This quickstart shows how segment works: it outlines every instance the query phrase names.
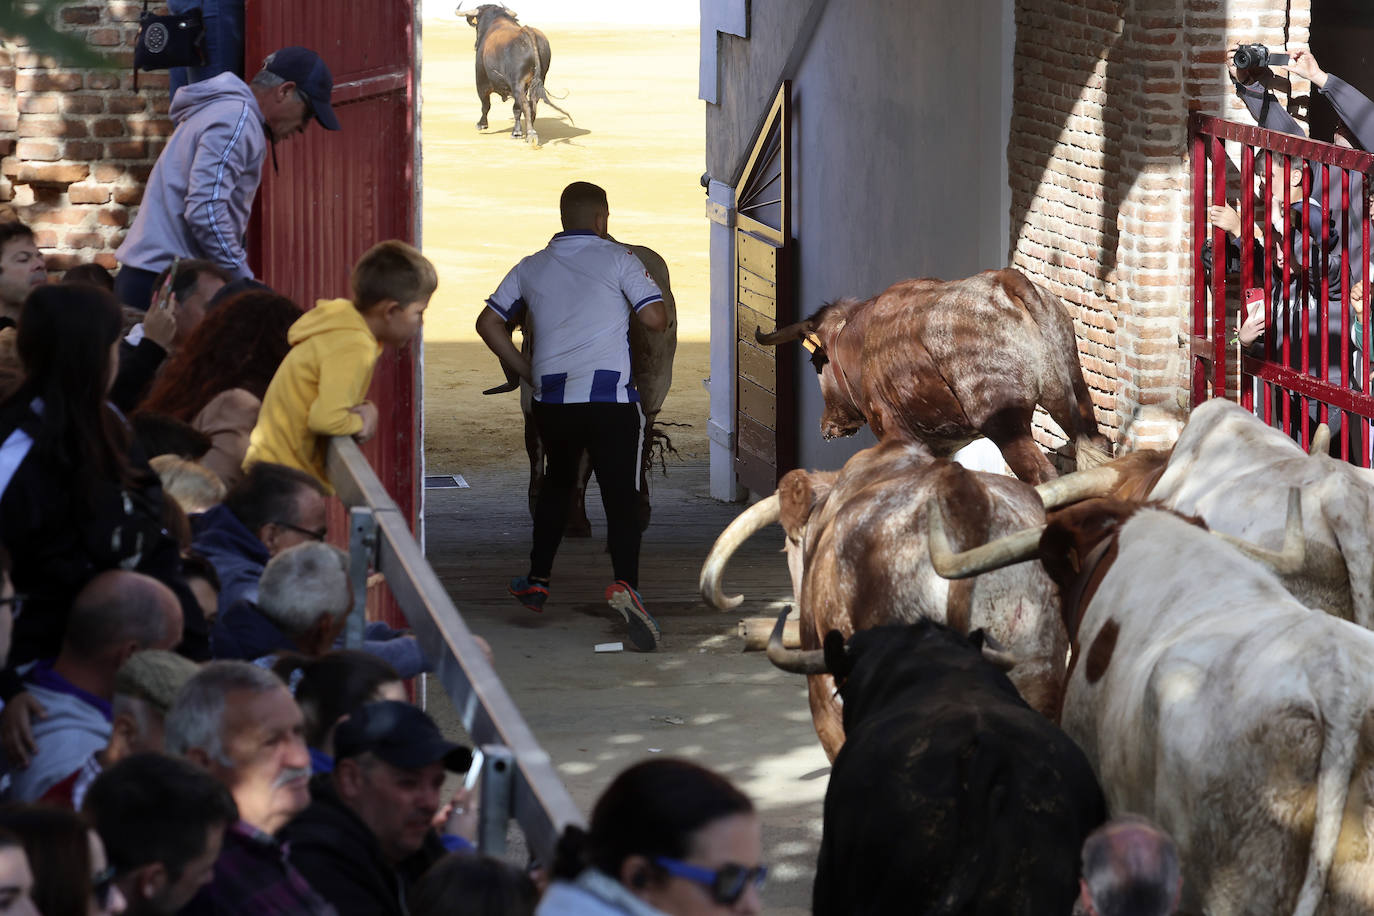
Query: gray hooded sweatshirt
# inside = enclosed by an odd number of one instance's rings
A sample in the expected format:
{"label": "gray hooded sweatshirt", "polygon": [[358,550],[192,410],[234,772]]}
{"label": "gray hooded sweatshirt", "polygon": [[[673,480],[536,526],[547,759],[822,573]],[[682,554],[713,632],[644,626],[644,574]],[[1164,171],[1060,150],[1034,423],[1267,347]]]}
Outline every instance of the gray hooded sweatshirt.
{"label": "gray hooded sweatshirt", "polygon": [[239,277],[252,277],[242,242],[261,177],[267,145],[262,113],[249,86],[233,73],[226,72],[204,81],[186,85],[177,92],[168,112],[176,128],[152,170],[134,224],[115,255],[121,264],[154,272],[162,271],[177,257],[209,259]]}

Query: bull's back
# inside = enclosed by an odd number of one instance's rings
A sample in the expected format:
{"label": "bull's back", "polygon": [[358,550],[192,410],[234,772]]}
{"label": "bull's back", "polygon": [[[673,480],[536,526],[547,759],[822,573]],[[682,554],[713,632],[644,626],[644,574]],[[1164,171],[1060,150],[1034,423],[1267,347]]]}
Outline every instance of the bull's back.
{"label": "bull's back", "polygon": [[915,696],[901,708],[865,721],[852,731],[834,764],[825,802],[825,822],[813,901],[816,914],[911,912],[1030,914],[1069,913],[1077,888],[1078,854],[1083,838],[1106,817],[1101,794],[1081,752],[1043,717],[1011,698],[952,688],[935,696]]}

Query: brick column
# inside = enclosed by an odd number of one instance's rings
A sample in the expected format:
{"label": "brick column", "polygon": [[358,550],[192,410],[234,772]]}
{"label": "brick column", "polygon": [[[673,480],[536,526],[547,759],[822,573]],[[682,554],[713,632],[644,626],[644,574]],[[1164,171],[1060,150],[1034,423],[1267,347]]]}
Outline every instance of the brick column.
{"label": "brick column", "polygon": [[111,70],[68,69],[14,41],[0,48],[0,138],[0,201],[12,205],[21,219],[34,228],[52,271],[92,261],[114,270],[114,250],[122,240],[151,168],[173,127],[167,117],[167,73],[140,73],[138,93],[132,91],[132,50],[142,3],[117,0],[100,5],[72,3],[60,8],[53,25],[80,37],[111,60]]}

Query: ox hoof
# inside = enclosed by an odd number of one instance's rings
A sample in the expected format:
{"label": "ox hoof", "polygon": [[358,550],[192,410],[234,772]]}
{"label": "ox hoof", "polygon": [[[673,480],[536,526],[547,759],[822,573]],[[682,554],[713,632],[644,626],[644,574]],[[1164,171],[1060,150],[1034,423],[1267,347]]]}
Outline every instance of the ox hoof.
{"label": "ox hoof", "polygon": [[537,133],[531,130],[528,135],[528,139],[531,145],[538,146],[539,144],[539,139]]}
{"label": "ox hoof", "polygon": [[487,129],[488,125],[486,121],[480,121],[476,123],[476,129],[483,130]]}

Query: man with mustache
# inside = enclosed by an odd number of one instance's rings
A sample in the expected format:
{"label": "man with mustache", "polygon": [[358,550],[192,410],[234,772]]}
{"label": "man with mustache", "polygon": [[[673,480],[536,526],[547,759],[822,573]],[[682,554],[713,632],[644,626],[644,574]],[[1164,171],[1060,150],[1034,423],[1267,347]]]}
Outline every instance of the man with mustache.
{"label": "man with mustache", "polygon": [[336,912],[289,862],[285,845],[272,835],[309,805],[310,760],[305,742],[303,715],[285,685],[272,672],[246,662],[222,661],[210,663],[185,685],[167,716],[165,731],[166,751],[200,766],[231,790],[240,818],[226,831],[221,854],[215,863],[213,878],[180,913],[192,916],[237,914],[271,916],[336,916]]}
{"label": "man with mustache", "polygon": [[313,782],[311,806],[282,830],[293,863],[344,916],[406,916],[405,901],[418,878],[454,844],[439,838],[432,826],[441,808],[440,795],[446,771],[465,772],[473,758],[468,749],[445,740],[434,722],[421,710],[405,702],[381,701],[361,706],[341,721],[334,734],[335,770]]}

